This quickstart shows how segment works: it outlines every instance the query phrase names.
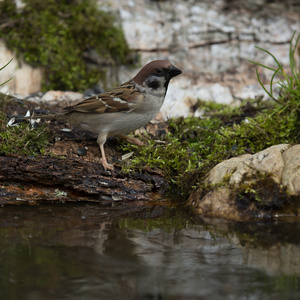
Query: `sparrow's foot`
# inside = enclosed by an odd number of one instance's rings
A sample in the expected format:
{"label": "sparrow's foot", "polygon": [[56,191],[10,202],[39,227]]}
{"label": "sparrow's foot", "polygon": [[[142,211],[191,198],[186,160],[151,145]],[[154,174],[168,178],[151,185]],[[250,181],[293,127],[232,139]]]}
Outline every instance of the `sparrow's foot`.
{"label": "sparrow's foot", "polygon": [[101,159],[101,162],[105,170],[106,172],[106,170],[110,170],[113,171],[114,170],[114,166],[113,165],[108,163],[106,160],[105,158],[105,160]]}
{"label": "sparrow's foot", "polygon": [[105,170],[106,172],[106,170],[110,170],[112,171],[114,170],[114,166],[113,165],[108,163],[106,157],[103,144],[98,145],[100,146],[100,151],[102,156],[101,161],[102,164]]}
{"label": "sparrow's foot", "polygon": [[142,142],[138,139],[133,137],[131,137],[124,135],[119,135],[120,138],[124,139],[128,142],[132,144],[134,144],[138,146],[144,146],[144,143]]}

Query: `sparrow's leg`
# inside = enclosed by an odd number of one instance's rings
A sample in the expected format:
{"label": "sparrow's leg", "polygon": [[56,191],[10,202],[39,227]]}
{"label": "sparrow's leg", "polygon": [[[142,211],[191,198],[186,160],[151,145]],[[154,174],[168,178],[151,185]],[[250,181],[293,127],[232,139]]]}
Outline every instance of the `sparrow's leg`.
{"label": "sparrow's leg", "polygon": [[138,146],[144,146],[144,143],[139,140],[139,139],[132,137],[131,137],[124,135],[118,135],[118,137],[119,137],[126,140],[128,142],[132,144],[134,144]]}
{"label": "sparrow's leg", "polygon": [[97,142],[99,145],[102,158],[101,162],[105,170],[114,170],[114,166],[108,163],[106,157],[104,149],[104,145],[106,141],[107,137],[107,133],[102,133],[98,135]]}

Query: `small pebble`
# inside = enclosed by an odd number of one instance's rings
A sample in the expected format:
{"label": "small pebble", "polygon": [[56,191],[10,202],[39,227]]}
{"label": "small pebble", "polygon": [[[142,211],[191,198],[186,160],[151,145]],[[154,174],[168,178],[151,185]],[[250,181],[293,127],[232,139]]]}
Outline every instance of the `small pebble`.
{"label": "small pebble", "polygon": [[69,128],[62,128],[61,131],[64,132],[70,132],[73,130]]}
{"label": "small pebble", "polygon": [[80,156],[85,156],[87,153],[87,149],[85,148],[80,148],[76,149],[76,154]]}

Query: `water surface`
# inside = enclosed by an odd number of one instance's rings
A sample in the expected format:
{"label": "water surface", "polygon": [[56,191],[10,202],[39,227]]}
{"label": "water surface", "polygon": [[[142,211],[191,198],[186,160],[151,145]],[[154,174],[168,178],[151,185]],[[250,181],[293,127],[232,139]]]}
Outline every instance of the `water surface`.
{"label": "water surface", "polygon": [[299,235],[300,223],[296,222],[256,223],[257,224],[230,223],[216,220],[205,223],[201,220],[195,220],[178,209],[158,207],[139,210],[130,209],[126,211],[123,207],[100,207],[96,205],[49,205],[33,207],[1,207],[0,212],[0,241],[1,245],[0,268],[0,299],[193,299],[300,299],[300,239]]}

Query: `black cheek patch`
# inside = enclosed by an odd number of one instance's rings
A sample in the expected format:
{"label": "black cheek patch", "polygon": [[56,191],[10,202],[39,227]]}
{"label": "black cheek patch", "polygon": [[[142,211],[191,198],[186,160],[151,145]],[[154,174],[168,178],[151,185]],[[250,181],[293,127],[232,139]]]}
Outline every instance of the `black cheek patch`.
{"label": "black cheek patch", "polygon": [[160,86],[160,85],[159,81],[155,80],[151,81],[148,81],[147,84],[148,87],[153,89],[155,90],[159,88]]}

